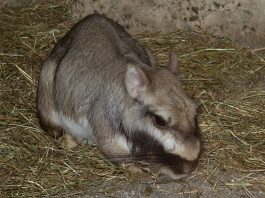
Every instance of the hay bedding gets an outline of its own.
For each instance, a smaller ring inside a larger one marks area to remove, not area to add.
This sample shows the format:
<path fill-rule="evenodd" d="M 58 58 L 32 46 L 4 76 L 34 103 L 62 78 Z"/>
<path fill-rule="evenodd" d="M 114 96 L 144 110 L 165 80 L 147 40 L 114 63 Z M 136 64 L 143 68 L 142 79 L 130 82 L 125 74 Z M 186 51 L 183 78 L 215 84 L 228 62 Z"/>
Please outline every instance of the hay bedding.
<path fill-rule="evenodd" d="M 80 147 L 72 151 L 65 150 L 52 139 L 43 134 L 38 122 L 35 103 L 36 97 L 37 80 L 42 61 L 48 54 L 56 42 L 70 28 L 73 23 L 68 13 L 68 8 L 63 1 L 57 1 L 55 5 L 52 1 L 33 1 L 24 7 L 3 9 L 0 16 L 0 62 L 0 157 L 0 197 L 65 196 L 73 196 L 82 195 L 87 189 L 92 194 L 102 194 L 106 195 L 118 189 L 120 184 L 126 181 L 130 183 L 138 182 L 139 179 L 125 171 L 122 167 L 116 167 L 107 162 L 101 154 L 94 148 Z M 150 47 L 157 58 L 160 65 L 164 65 L 167 60 L 167 52 L 170 47 L 175 49 L 182 65 L 185 89 L 200 101 L 203 110 L 200 119 L 204 142 L 204 150 L 197 173 L 213 184 L 213 188 L 218 185 L 217 176 L 222 171 L 242 174 L 241 178 L 222 185 L 231 188 L 242 188 L 248 192 L 252 189 L 265 192 L 265 85 L 264 80 L 265 60 L 251 51 L 240 47 L 225 38 L 216 38 L 206 33 L 184 32 L 178 31 L 173 33 L 163 34 L 148 33 L 136 36 L 141 42 Z M 101 184 L 107 181 L 114 181 L 111 187 L 102 188 Z M 158 182 L 160 178 L 155 178 L 153 182 Z M 155 175 L 147 172 L 153 179 Z"/>

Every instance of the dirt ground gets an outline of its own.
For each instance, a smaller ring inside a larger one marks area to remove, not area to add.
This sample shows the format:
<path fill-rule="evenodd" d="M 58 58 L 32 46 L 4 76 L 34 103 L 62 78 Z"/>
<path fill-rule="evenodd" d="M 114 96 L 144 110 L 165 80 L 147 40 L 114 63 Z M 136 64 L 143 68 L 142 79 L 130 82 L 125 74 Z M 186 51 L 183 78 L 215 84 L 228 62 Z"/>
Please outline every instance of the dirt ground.
<path fill-rule="evenodd" d="M 231 175 L 226 172 L 220 172 L 216 178 L 215 184 L 211 182 L 213 181 L 208 181 L 204 176 L 200 175 L 194 175 L 189 178 L 184 179 L 180 181 L 171 181 L 166 178 L 158 182 L 155 182 L 154 179 L 142 178 L 137 182 L 133 184 L 124 182 L 118 184 L 118 188 L 113 192 L 109 193 L 108 190 L 104 193 L 95 193 L 91 188 L 87 190 L 87 194 L 83 197 L 121 197 L 125 198 L 136 197 L 143 197 L 158 198 L 162 197 L 167 198 L 172 198 L 176 197 L 181 198 L 196 198 L 201 197 L 206 198 L 210 198 L 214 197 L 219 198 L 231 198 L 242 197 L 240 198 L 249 197 L 261 198 L 265 197 L 265 192 L 253 189 L 249 189 L 247 185 L 243 183 L 240 183 L 240 179 L 245 176 L 232 173 Z M 111 192 L 114 185 L 116 184 L 110 181 L 106 181 L 101 184 L 100 188 L 105 189 L 109 189 Z"/>

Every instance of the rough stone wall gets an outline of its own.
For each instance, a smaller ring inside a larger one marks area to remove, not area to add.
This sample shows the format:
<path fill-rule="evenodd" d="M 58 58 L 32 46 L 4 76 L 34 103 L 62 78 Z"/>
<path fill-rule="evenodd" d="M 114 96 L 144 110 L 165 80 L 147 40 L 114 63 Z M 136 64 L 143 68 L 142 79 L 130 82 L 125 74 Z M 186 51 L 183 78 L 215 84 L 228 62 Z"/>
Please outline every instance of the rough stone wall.
<path fill-rule="evenodd" d="M 3 7 L 8 6 L 14 4 L 16 0 L 0 0 L 0 9 Z"/>
<path fill-rule="evenodd" d="M 166 32 L 180 29 L 205 30 L 219 36 L 226 36 L 245 45 L 256 48 L 265 46 L 265 0 L 129 0 L 74 0 L 71 11 L 75 19 L 78 20 L 87 15 L 95 12 L 104 14 L 118 22 L 133 34 L 145 31 L 159 31 Z"/>
<path fill-rule="evenodd" d="M 10 6 L 19 6 L 24 4 L 28 2 L 30 0 L 0 0 L 0 12 L 2 8 Z"/>

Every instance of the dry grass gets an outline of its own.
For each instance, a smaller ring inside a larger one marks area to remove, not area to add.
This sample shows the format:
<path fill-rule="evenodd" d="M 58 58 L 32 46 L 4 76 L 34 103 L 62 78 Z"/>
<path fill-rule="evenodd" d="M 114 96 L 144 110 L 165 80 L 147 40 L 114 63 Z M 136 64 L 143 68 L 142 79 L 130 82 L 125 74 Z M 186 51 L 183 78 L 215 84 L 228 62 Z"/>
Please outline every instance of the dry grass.
<path fill-rule="evenodd" d="M 0 197 L 67 196 L 81 195 L 89 189 L 90 193 L 107 194 L 119 188 L 119 184 L 125 181 L 130 182 L 135 182 L 135 178 L 120 167 L 116 167 L 107 162 L 101 154 L 94 148 L 80 147 L 73 151 L 69 151 L 62 148 L 55 141 L 43 134 L 38 122 L 35 105 L 37 80 L 42 61 L 51 50 L 56 42 L 69 28 L 73 23 L 68 13 L 66 4 L 62 1 L 45 1 L 39 0 L 31 3 L 24 7 L 4 9 L 0 16 L 0 62 L 0 157 Z M 224 185 L 233 188 L 254 188 L 265 192 L 265 79 L 265 60 L 246 49 L 239 47 L 232 42 L 224 38 L 216 38 L 206 33 L 184 32 L 176 32 L 165 35 L 157 34 L 147 34 L 138 35 L 139 40 L 150 47 L 156 56 L 160 65 L 166 64 L 167 52 L 170 47 L 175 49 L 182 65 L 185 87 L 187 91 L 201 102 L 203 110 L 200 119 L 204 142 L 204 151 L 198 173 L 214 184 L 218 174 L 223 171 L 234 173 L 244 173 L 245 177 Z M 111 186 L 105 188 L 99 187 L 105 182 L 110 180 L 114 181 Z"/>

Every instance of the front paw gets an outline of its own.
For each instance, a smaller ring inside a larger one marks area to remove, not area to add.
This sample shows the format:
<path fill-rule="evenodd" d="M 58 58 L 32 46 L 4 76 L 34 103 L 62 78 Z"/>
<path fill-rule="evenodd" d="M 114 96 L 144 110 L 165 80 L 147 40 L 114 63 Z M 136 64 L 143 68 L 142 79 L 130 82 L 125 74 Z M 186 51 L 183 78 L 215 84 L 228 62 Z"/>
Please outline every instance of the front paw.
<path fill-rule="evenodd" d="M 73 138 L 73 137 L 67 134 L 64 134 L 64 135 L 58 138 L 58 141 L 61 145 L 63 147 L 70 150 L 74 148 L 78 145 L 74 139 Z"/>

